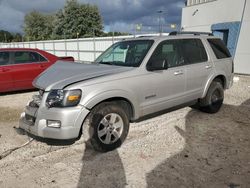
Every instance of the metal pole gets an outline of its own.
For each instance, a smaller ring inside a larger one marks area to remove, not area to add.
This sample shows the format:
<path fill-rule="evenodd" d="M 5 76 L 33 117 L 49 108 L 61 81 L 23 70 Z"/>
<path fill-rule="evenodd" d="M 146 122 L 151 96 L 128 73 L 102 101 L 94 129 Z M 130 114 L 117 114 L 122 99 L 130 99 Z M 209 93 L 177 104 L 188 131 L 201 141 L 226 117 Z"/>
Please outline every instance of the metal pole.
<path fill-rule="evenodd" d="M 112 22 L 112 44 L 114 44 L 114 26 Z"/>
<path fill-rule="evenodd" d="M 134 27 L 134 38 L 136 38 L 136 25 L 135 23 L 133 29 Z"/>
<path fill-rule="evenodd" d="M 158 17 L 159 21 L 159 35 L 161 35 L 161 31 L 160 22 L 160 13 L 159 15 L 159 19 Z"/>
<path fill-rule="evenodd" d="M 96 58 L 96 47 L 95 34 L 95 29 L 93 29 L 93 43 L 94 57 L 94 61 Z"/>
<path fill-rule="evenodd" d="M 77 33 L 77 47 L 78 57 L 78 61 L 80 61 L 80 53 L 79 40 L 79 33 Z"/>
<path fill-rule="evenodd" d="M 161 37 L 162 33 L 162 21 L 161 23 L 162 15 L 163 11 L 161 10 L 157 11 L 158 14 L 159 12 L 159 34 Z"/>
<path fill-rule="evenodd" d="M 64 39 L 65 51 L 65 56 L 67 56 L 67 44 L 66 39 Z"/>
<path fill-rule="evenodd" d="M 65 52 L 65 56 L 67 56 L 67 48 L 66 37 L 65 36 L 66 36 L 64 32 L 64 45 Z"/>
<path fill-rule="evenodd" d="M 45 50 L 45 41 L 43 41 L 43 50 Z"/>
<path fill-rule="evenodd" d="M 56 55 L 55 52 L 55 40 L 53 40 L 53 51 L 54 55 Z"/>

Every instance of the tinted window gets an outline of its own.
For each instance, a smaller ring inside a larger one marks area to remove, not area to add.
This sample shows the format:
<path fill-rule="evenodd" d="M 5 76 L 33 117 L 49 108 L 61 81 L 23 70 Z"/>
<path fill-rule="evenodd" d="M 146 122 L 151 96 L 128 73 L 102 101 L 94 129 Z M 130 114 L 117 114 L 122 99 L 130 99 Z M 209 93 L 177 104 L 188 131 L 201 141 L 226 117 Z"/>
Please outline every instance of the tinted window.
<path fill-rule="evenodd" d="M 206 51 L 200 39 L 183 39 L 179 40 L 180 44 L 183 54 L 185 61 L 186 64 L 191 64 L 195 63 L 206 62 L 208 59 Z"/>
<path fill-rule="evenodd" d="M 183 65 L 184 64 L 184 60 L 183 57 L 180 52 L 178 45 L 178 40 L 166 40 L 168 41 L 161 42 L 157 47 L 153 53 L 151 57 L 147 66 L 151 66 L 152 64 L 162 62 L 165 60 L 167 61 L 169 68 Z"/>
<path fill-rule="evenodd" d="M 15 64 L 30 63 L 37 62 L 46 61 L 46 59 L 39 54 L 35 52 L 19 51 L 14 53 L 14 62 Z"/>
<path fill-rule="evenodd" d="M 231 55 L 229 51 L 221 39 L 208 39 L 208 41 L 217 59 L 220 59 L 227 58 L 231 57 Z"/>
<path fill-rule="evenodd" d="M 0 67 L 1 65 L 5 65 L 9 64 L 9 58 L 10 60 L 9 56 L 10 58 L 9 52 L 0 52 Z"/>

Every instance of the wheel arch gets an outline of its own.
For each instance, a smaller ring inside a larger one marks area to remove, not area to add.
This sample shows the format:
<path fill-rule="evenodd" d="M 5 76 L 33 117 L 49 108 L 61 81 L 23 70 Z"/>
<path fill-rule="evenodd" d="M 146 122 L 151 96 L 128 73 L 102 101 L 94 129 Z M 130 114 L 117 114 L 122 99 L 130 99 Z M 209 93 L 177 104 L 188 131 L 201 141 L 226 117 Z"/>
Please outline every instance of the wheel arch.
<path fill-rule="evenodd" d="M 131 102 L 131 100 L 130 102 L 127 98 L 121 97 L 110 97 L 112 98 L 108 98 L 102 101 L 101 101 L 94 106 L 93 108 L 98 105 L 105 102 L 114 102 L 119 105 L 123 107 L 123 110 L 124 108 L 129 118 L 129 120 L 133 119 L 134 115 L 135 111 L 134 113 L 134 108 Z"/>
<path fill-rule="evenodd" d="M 227 82 L 225 74 L 219 74 L 215 75 L 208 80 L 205 86 L 205 88 L 203 92 L 202 97 L 203 98 L 205 97 L 209 88 L 211 84 L 214 80 L 219 80 L 222 84 L 224 91 L 227 87 Z"/>
<path fill-rule="evenodd" d="M 127 92 L 117 90 L 115 91 L 110 91 L 97 94 L 89 99 L 89 100 L 85 102 L 84 106 L 90 110 L 101 103 L 106 102 L 116 101 L 117 103 L 125 108 L 127 113 L 128 113 L 130 121 L 131 121 L 138 118 L 139 116 L 139 106 L 136 99 L 131 95 Z"/>

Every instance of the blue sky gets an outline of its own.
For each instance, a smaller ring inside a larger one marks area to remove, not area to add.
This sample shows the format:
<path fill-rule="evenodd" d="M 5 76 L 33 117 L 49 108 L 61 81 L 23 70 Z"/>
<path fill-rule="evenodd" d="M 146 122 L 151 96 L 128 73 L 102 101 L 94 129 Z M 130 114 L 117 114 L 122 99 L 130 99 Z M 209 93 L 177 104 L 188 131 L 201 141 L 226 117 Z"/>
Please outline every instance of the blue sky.
<path fill-rule="evenodd" d="M 105 31 L 114 31 L 133 32 L 134 28 L 136 24 L 142 24 L 142 31 L 153 32 L 158 30 L 159 18 L 159 13 L 156 12 L 162 9 L 161 19 L 160 19 L 163 26 L 163 31 L 169 31 L 169 27 L 171 23 L 180 24 L 181 20 L 181 9 L 184 5 L 184 0 L 79 0 L 79 2 L 84 3 L 96 4 L 99 8 L 103 19 L 103 23 Z M 0 0 L 0 30 L 7 30 L 11 32 L 22 32 L 23 21 L 25 14 L 33 10 L 35 10 L 46 13 L 52 13 L 63 7 L 65 3 L 65 0 Z"/>

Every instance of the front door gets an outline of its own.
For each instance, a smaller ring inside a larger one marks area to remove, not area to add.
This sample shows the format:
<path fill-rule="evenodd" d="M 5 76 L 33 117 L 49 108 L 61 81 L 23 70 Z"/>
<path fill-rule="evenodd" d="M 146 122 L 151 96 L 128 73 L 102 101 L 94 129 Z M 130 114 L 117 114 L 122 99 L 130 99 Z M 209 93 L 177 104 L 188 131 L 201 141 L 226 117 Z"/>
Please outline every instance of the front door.
<path fill-rule="evenodd" d="M 144 99 L 142 106 L 143 111 L 143 115 L 145 115 L 166 109 L 184 103 L 185 84 L 186 70 L 184 65 L 184 61 L 178 45 L 178 40 L 167 40 L 160 43 L 155 50 L 152 55 L 146 67 L 153 65 L 152 64 L 160 61 L 165 61 L 167 68 L 164 70 L 152 71 L 148 71 L 148 73 L 145 77 L 147 84 L 145 88 L 143 88 L 145 93 Z"/>

